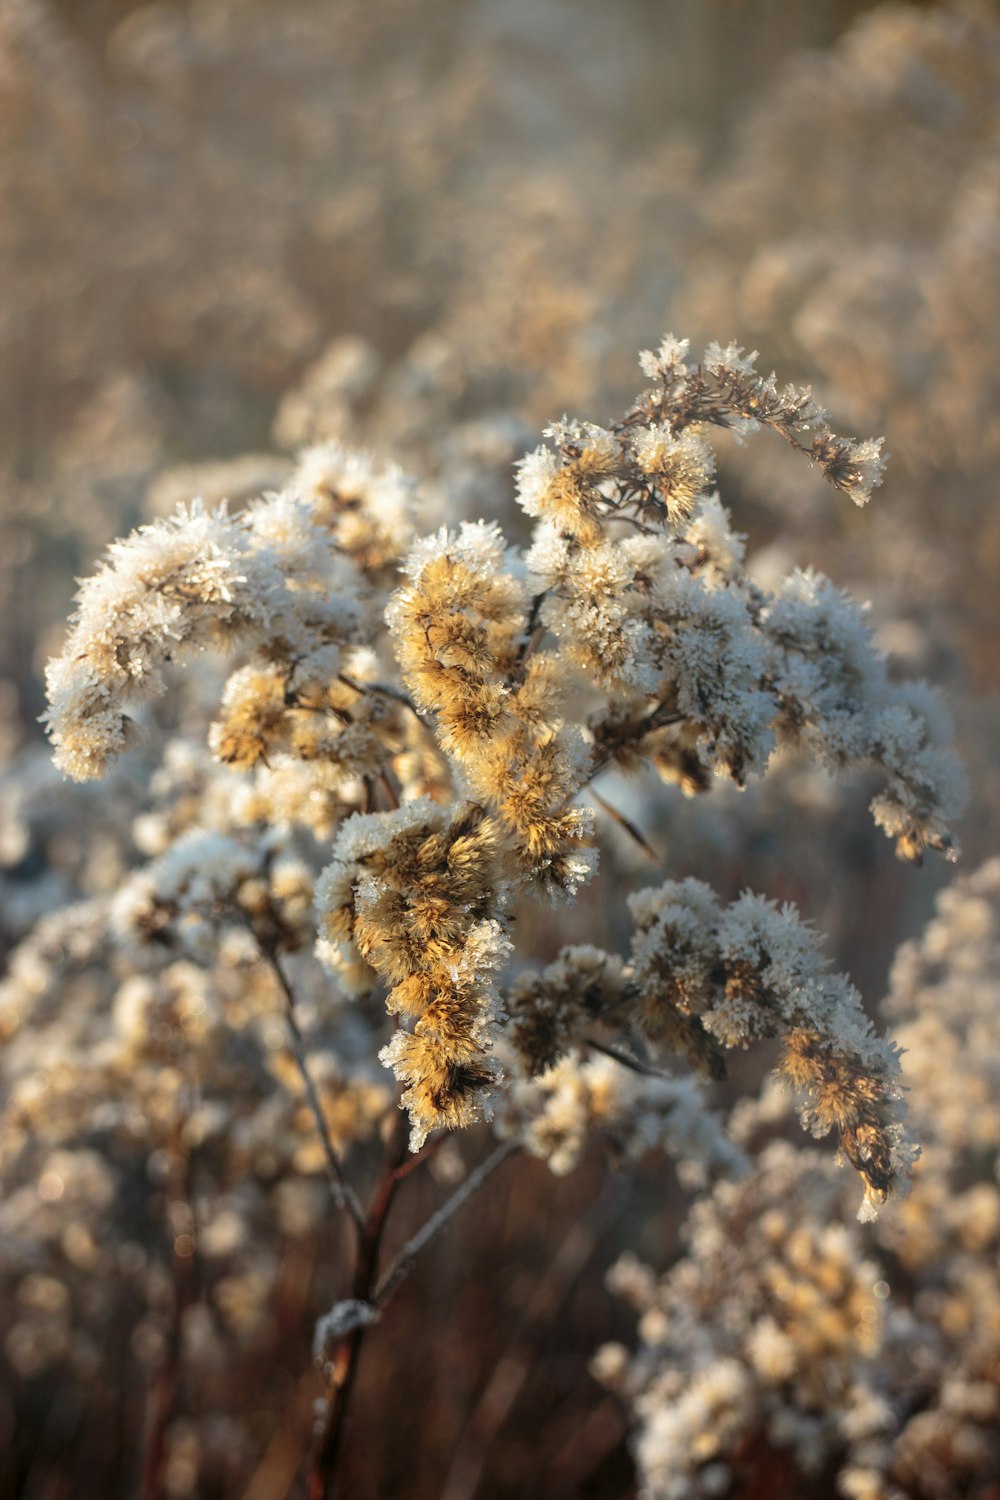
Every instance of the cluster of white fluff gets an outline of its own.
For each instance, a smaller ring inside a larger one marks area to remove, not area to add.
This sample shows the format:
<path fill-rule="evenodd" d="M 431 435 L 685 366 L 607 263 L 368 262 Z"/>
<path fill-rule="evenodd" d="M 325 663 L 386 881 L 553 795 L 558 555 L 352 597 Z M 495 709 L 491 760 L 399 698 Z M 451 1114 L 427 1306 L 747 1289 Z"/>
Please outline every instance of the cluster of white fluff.
<path fill-rule="evenodd" d="M 1000 1235 L 1000 1134 L 994 1102 L 1000 1071 L 997 977 L 1000 948 L 1000 862 L 994 860 L 946 892 L 922 937 L 899 951 L 885 1008 L 897 1023 L 915 1124 L 923 1144 L 911 1194 L 869 1231 L 852 1224 L 844 1211 L 842 1185 L 831 1163 L 779 1140 L 759 1151 L 749 1176 L 722 1184 L 692 1210 L 685 1230 L 686 1254 L 660 1277 L 628 1255 L 612 1271 L 609 1285 L 639 1313 L 637 1351 L 608 1345 L 592 1367 L 630 1406 L 642 1493 L 655 1500 L 738 1495 L 764 1448 L 780 1461 L 789 1487 L 828 1472 L 851 1500 L 894 1500 L 916 1493 L 940 1500 L 958 1493 L 979 1494 L 998 1470 L 1000 1282 L 996 1272 Z M 737 1107 L 736 1139 L 749 1152 L 781 1124 L 784 1111 L 777 1093 Z"/>
<path fill-rule="evenodd" d="M 394 561 L 412 534 L 416 483 L 397 465 L 380 465 L 372 456 L 331 440 L 307 449 L 301 454 L 295 473 L 295 491 L 308 500 L 319 502 L 321 507 L 335 501 L 337 542 L 349 556 L 362 560 L 369 569 Z"/>
<path fill-rule="evenodd" d="M 690 879 L 639 893 L 628 902 L 637 928 L 632 947 L 632 983 L 642 999 L 647 1029 L 655 1033 L 657 996 L 667 1012 L 676 1006 L 724 1049 L 745 1048 L 759 1038 L 784 1034 L 787 1049 L 778 1068 L 792 1087 L 802 1091 L 801 1114 L 804 1125 L 818 1138 L 838 1128 L 842 1147 L 867 1180 L 860 1218 L 873 1218 L 889 1182 L 906 1187 L 916 1148 L 904 1124 L 897 1045 L 877 1035 L 856 990 L 843 976 L 829 974 L 816 935 L 800 921 L 796 912 L 748 892 L 724 909 L 706 885 Z M 878 1130 L 883 1160 L 873 1175 L 869 1170 L 868 1130 Z M 852 1141 L 856 1129 L 862 1144 Z"/>
<path fill-rule="evenodd" d="M 563 643 L 566 660 L 590 671 L 603 690 L 654 692 L 659 676 L 656 668 L 654 632 L 642 615 L 636 580 L 650 570 L 650 553 L 657 557 L 663 544 L 659 539 L 628 537 L 606 542 L 585 551 L 576 550 L 557 525 L 543 520 L 537 528 L 525 559 L 531 589 L 544 597 L 540 619 Z"/>
<path fill-rule="evenodd" d="M 342 651 L 357 641 L 367 626 L 368 576 L 374 576 L 406 546 L 411 488 L 395 470 L 380 470 L 362 456 L 351 459 L 335 444 L 308 452 L 282 492 L 259 499 L 232 517 L 224 504 L 210 512 L 198 501 L 112 545 L 102 569 L 82 587 L 67 647 L 48 669 L 50 733 L 60 768 L 80 781 L 98 776 L 132 740 L 132 709 L 165 689 L 163 669 L 212 647 L 229 656 L 236 648 L 250 652 L 258 669 L 273 661 L 288 662 L 296 691 L 326 686 L 339 670 Z M 239 677 L 230 689 L 230 704 L 241 688 Z"/>
<path fill-rule="evenodd" d="M 546 1162 L 556 1176 L 574 1171 L 596 1131 L 620 1162 L 636 1162 L 651 1151 L 663 1151 L 677 1163 L 679 1178 L 692 1191 L 721 1174 L 738 1175 L 747 1167 L 745 1157 L 726 1132 L 721 1117 L 707 1108 L 701 1091 L 693 1080 L 633 1072 L 613 1057 L 583 1054 L 574 1050 L 532 1082 L 517 1081 L 505 1097 L 497 1127 L 501 1135 L 521 1134 L 527 1151 Z"/>
<path fill-rule="evenodd" d="M 794 572 L 765 610 L 765 631 L 772 648 L 769 667 L 778 701 L 786 705 L 790 723 L 782 725 L 788 737 L 806 744 L 831 771 L 867 760 L 879 764 L 889 783 L 871 805 L 876 821 L 907 855 L 927 843 L 955 856 L 947 829 L 965 803 L 966 791 L 962 770 L 946 748 L 947 720 L 940 704 L 925 684 L 895 684 L 887 678 L 885 661 L 874 648 L 870 628 L 856 603 L 812 570 Z"/>

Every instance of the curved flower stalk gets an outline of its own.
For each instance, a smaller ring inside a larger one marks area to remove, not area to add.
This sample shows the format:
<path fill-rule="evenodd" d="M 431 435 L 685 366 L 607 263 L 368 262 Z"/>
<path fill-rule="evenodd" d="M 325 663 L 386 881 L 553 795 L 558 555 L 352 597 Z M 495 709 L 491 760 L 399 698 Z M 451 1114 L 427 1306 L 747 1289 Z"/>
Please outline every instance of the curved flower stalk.
<path fill-rule="evenodd" d="M 127 711 L 135 701 L 164 691 L 162 668 L 176 656 L 262 628 L 268 595 L 279 585 L 276 575 L 257 577 L 249 561 L 246 531 L 222 510 L 209 515 L 196 503 L 180 510 L 170 522 L 149 526 L 110 548 L 108 564 L 80 591 L 79 606 L 65 650 L 48 668 L 49 728 L 58 767 L 80 781 L 98 776 L 131 741 L 131 720 Z"/>
<path fill-rule="evenodd" d="M 658 1053 L 683 1057 L 696 1071 L 718 1079 L 725 1075 L 724 1053 L 772 1037 L 784 1042 L 778 1074 L 802 1096 L 801 1122 L 817 1137 L 836 1129 L 841 1149 L 863 1178 L 865 1193 L 859 1217 L 871 1219 L 892 1190 L 905 1189 L 916 1150 L 904 1127 L 898 1048 L 876 1035 L 855 989 L 841 976 L 830 975 L 815 935 L 802 925 L 792 907 L 780 908 L 748 892 L 726 908 L 703 882 L 688 880 L 638 892 L 628 902 L 636 928 L 627 962 L 588 947 L 567 949 L 542 974 L 522 974 L 510 991 L 511 1035 L 522 1070 L 545 1086 L 577 1047 L 600 1042 L 601 1032 L 629 1039 L 637 1033 Z"/>
<path fill-rule="evenodd" d="M 765 769 L 776 745 L 805 749 L 831 770 L 872 763 L 886 774 L 886 790 L 873 802 L 873 813 L 905 859 L 918 862 L 926 846 L 952 852 L 950 826 L 965 800 L 963 782 L 950 751 L 948 727 L 929 693 L 893 684 L 857 605 L 814 572 L 796 573 L 771 597 L 754 584 L 744 568 L 744 538 L 734 534 L 717 496 L 708 492 L 715 463 L 704 436 L 712 425 L 745 433 L 769 426 L 818 464 L 832 484 L 863 504 L 883 473 L 877 445 L 836 438 L 806 389 L 777 387 L 774 375 L 763 379 L 740 349 L 711 347 L 700 365 L 687 363 L 688 343 L 667 337 L 656 354 L 643 354 L 643 369 L 658 382 L 610 429 L 565 421 L 548 430 L 556 449 L 539 448 L 519 466 L 519 502 L 540 520 L 526 558 L 542 624 L 556 637 L 563 682 L 569 672 L 583 677 L 600 696 L 588 718 L 599 767 L 614 762 L 627 771 L 646 761 L 689 793 L 707 790 L 714 773 L 740 784 Z"/>

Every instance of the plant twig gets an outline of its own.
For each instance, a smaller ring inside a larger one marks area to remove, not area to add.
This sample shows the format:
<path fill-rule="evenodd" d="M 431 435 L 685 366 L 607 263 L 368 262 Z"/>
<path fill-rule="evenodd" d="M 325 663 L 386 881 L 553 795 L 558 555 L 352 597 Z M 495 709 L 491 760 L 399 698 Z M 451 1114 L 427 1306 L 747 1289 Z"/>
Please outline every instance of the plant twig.
<path fill-rule="evenodd" d="M 424 727 L 430 730 L 434 727 L 417 707 L 410 696 L 403 690 L 386 684 L 376 683 L 359 683 L 342 672 L 338 676 L 338 680 L 350 689 L 362 695 L 373 694 L 391 699 L 408 708 Z"/>
<path fill-rule="evenodd" d="M 645 1062 L 631 1054 L 613 1045 L 600 1042 L 588 1037 L 585 1044 L 592 1050 L 603 1054 L 626 1068 L 643 1076 L 676 1082 L 675 1077 Z"/>
<path fill-rule="evenodd" d="M 364 1214 L 357 1197 L 346 1178 L 342 1163 L 331 1138 L 327 1121 L 309 1068 L 305 1040 L 297 1019 L 295 994 L 277 951 L 273 948 L 261 948 L 274 972 L 284 995 L 286 1019 L 291 1037 L 293 1054 L 322 1145 L 332 1192 L 337 1207 L 346 1209 L 360 1235 L 364 1225 Z"/>
<path fill-rule="evenodd" d="M 645 855 L 656 865 L 661 866 L 663 861 L 635 823 L 606 800 L 595 788 L 591 787 L 589 791 L 590 796 L 612 820 L 618 824 L 636 843 Z"/>
<path fill-rule="evenodd" d="M 361 1322 L 340 1345 L 330 1369 L 326 1415 L 308 1480 L 308 1500 L 333 1500 L 345 1428 L 368 1324 Z M 351 1298 L 362 1303 L 372 1303 L 382 1238 L 392 1202 L 401 1180 L 397 1173 L 406 1151 L 407 1121 L 401 1111 L 386 1149 L 379 1177 L 359 1234 L 357 1255 L 352 1281 Z"/>
<path fill-rule="evenodd" d="M 434 1139 L 418 1154 L 396 1168 L 395 1176 L 398 1182 L 402 1181 L 413 1172 L 423 1167 L 429 1158 L 435 1154 L 448 1138 L 448 1133 L 443 1131 Z"/>
<path fill-rule="evenodd" d="M 381 1279 L 376 1289 L 373 1301 L 376 1308 L 383 1309 L 412 1270 L 422 1252 L 439 1237 L 457 1211 L 468 1201 L 503 1162 L 522 1147 L 517 1139 L 504 1142 L 471 1173 L 452 1195 L 407 1243 L 400 1252 L 393 1264 Z"/>

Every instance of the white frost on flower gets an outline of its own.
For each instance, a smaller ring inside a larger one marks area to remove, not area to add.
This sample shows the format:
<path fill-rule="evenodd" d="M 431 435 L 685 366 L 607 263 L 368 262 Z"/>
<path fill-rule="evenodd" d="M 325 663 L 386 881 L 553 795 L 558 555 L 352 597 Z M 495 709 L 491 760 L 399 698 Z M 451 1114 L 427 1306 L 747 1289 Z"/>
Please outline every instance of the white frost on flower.
<path fill-rule="evenodd" d="M 716 341 L 712 341 L 705 349 L 702 363 L 705 370 L 714 375 L 719 376 L 732 375 L 757 376 L 756 363 L 759 353 L 755 350 L 747 354 L 742 346 L 732 342 L 724 347 Z"/>
<path fill-rule="evenodd" d="M 569 573 L 572 555 L 570 540 L 553 521 L 542 518 L 534 529 L 531 545 L 524 557 L 531 591 L 537 593 L 549 588 L 561 588 Z"/>
<path fill-rule="evenodd" d="M 662 646 L 663 685 L 657 691 L 662 697 L 669 687 L 675 694 L 680 713 L 699 729 L 698 745 L 705 762 L 741 781 L 747 772 L 762 770 L 773 748 L 772 701 L 760 686 L 766 664 L 762 645 L 752 624 L 746 599 L 735 588 L 706 588 L 683 568 L 664 569 L 656 580 L 656 602 L 662 618 L 670 627 Z"/>
<path fill-rule="evenodd" d="M 715 456 L 712 450 L 696 432 L 688 427 L 676 435 L 668 424 L 660 423 L 637 429 L 629 434 L 630 447 L 640 473 L 655 485 L 662 497 L 670 520 L 676 522 L 688 515 L 713 478 L 715 471 Z"/>
<path fill-rule="evenodd" d="M 849 466 L 846 475 L 838 485 L 860 508 L 870 500 L 872 489 L 882 484 L 888 456 L 882 453 L 884 439 L 880 437 L 847 444 L 846 458 Z"/>
<path fill-rule="evenodd" d="M 526 1150 L 546 1162 L 554 1175 L 565 1175 L 577 1167 L 593 1129 L 601 1131 L 625 1159 L 637 1160 L 651 1150 L 662 1150 L 676 1159 L 690 1186 L 722 1173 L 739 1174 L 745 1167 L 745 1158 L 727 1135 L 718 1116 L 707 1109 L 701 1091 L 691 1078 L 653 1077 L 631 1071 L 617 1061 L 602 1055 L 586 1057 L 574 1050 L 534 1080 L 518 1080 L 512 1086 L 500 1127 L 503 1134 L 523 1133 Z"/>
<path fill-rule="evenodd" d="M 746 536 L 731 530 L 731 517 L 722 504 L 718 492 L 704 497 L 684 532 L 683 541 L 698 550 L 697 569 L 700 575 L 707 575 L 708 581 L 717 584 L 732 579 L 744 564 Z"/>
<path fill-rule="evenodd" d="M 868 761 L 886 773 L 887 785 L 871 805 L 877 823 L 896 839 L 901 856 L 917 861 L 926 845 L 955 854 L 950 828 L 966 799 L 964 776 L 951 748 L 949 729 L 944 711 L 924 684 L 895 684 L 888 677 L 885 660 L 875 647 L 864 610 L 812 569 L 793 573 L 763 611 L 762 624 L 770 655 L 769 673 L 778 696 L 792 710 L 779 719 L 779 735 L 792 743 L 804 743 L 829 771 Z"/>
<path fill-rule="evenodd" d="M 518 503 L 528 516 L 542 516 L 546 496 L 553 478 L 559 467 L 558 458 L 552 449 L 542 445 L 525 455 L 515 466 Z"/>
<path fill-rule="evenodd" d="M 580 887 L 585 884 L 593 877 L 599 862 L 599 851 L 594 847 L 582 847 L 564 855 L 560 865 L 561 882 L 559 886 L 549 884 L 548 893 L 553 906 L 564 904 L 574 899 Z"/>
<path fill-rule="evenodd" d="M 427 796 L 412 799 L 392 811 L 371 813 L 355 813 L 341 825 L 333 850 L 333 861 L 320 877 L 317 886 L 317 900 L 324 883 L 338 867 L 357 864 L 375 851 L 385 846 L 394 838 L 418 828 L 425 827 L 429 830 L 442 826 L 448 816 L 448 810 Z"/>
<path fill-rule="evenodd" d="M 407 554 L 401 570 L 412 582 L 417 583 L 424 569 L 436 561 L 451 558 L 478 579 L 489 580 L 504 570 L 507 552 L 505 540 L 498 524 L 481 520 L 476 522 L 463 522 L 456 533 L 443 525 L 438 531 L 415 542 Z M 391 604 L 386 616 L 391 621 Z"/>
<path fill-rule="evenodd" d="M 134 872 L 112 899 L 109 928 L 119 944 L 139 963 L 149 964 L 152 958 L 158 958 L 156 944 L 169 928 L 171 937 L 201 962 L 210 962 L 217 951 L 219 922 L 233 918 L 235 893 L 243 882 L 258 878 L 262 865 L 262 853 L 223 833 L 195 828 L 181 835 L 162 856 Z"/>
<path fill-rule="evenodd" d="M 550 592 L 542 607 L 541 620 L 564 645 L 564 651 L 569 661 L 578 662 L 604 689 L 653 692 L 657 679 L 655 656 L 656 638 L 651 624 L 643 619 L 636 606 L 642 604 L 634 590 L 635 570 L 629 553 L 620 543 L 604 542 L 590 548 L 566 552 L 559 575 L 542 576 L 539 583 Z M 558 566 L 560 557 L 548 534 L 542 538 L 542 548 Z M 533 549 L 530 566 L 537 572 L 540 552 Z"/>
<path fill-rule="evenodd" d="M 80 588 L 78 609 L 64 651 L 47 668 L 48 722 L 58 767 L 78 781 L 97 777 L 128 742 L 131 707 L 163 691 L 162 669 L 171 659 L 203 649 L 228 634 L 261 629 L 276 576 L 272 567 L 250 557 L 246 534 L 239 520 L 229 517 L 224 506 L 210 513 L 197 500 L 170 519 L 145 526 L 110 547 L 101 569 Z"/>
<path fill-rule="evenodd" d="M 666 334 L 662 340 L 657 351 L 643 350 L 639 356 L 639 363 L 642 370 L 649 378 L 662 380 L 666 383 L 670 383 L 679 376 L 687 373 L 686 361 L 690 348 L 690 339 L 678 339 L 671 334 Z"/>
<path fill-rule="evenodd" d="M 836 1129 L 840 1145 L 865 1182 L 865 1204 L 879 1205 L 891 1189 L 905 1194 L 916 1151 L 904 1120 L 898 1048 L 876 1033 L 857 992 L 843 976 L 831 974 L 817 938 L 789 905 L 782 908 L 749 891 L 725 908 L 703 883 L 689 879 L 637 894 L 628 902 L 637 927 L 632 946 L 633 977 L 642 1005 L 640 1025 L 654 1043 L 661 1033 L 675 1042 L 678 997 L 683 997 L 684 1025 L 695 1025 L 692 1056 L 710 1038 L 725 1049 L 744 1048 L 761 1038 L 783 1036 L 787 1049 L 780 1065 L 781 1076 L 800 1094 L 799 1111 L 804 1127 L 819 1138 Z"/>
<path fill-rule="evenodd" d="M 837 1173 L 832 1164 L 778 1142 L 764 1148 L 753 1171 L 738 1181 L 720 1180 L 710 1197 L 694 1204 L 685 1227 L 686 1254 L 659 1278 L 629 1255 L 609 1272 L 608 1287 L 637 1311 L 639 1346 L 630 1358 L 617 1352 L 596 1365 L 631 1410 L 641 1492 L 655 1500 L 693 1500 L 705 1494 L 705 1468 L 713 1472 L 711 1493 L 732 1494 L 738 1482 L 740 1450 L 756 1439 L 787 1455 L 804 1474 L 812 1474 L 848 1447 L 859 1461 L 869 1443 L 891 1431 L 897 1415 L 881 1388 L 886 1375 L 895 1378 L 894 1352 L 871 1292 L 882 1270 L 865 1256 L 857 1228 L 830 1221 L 837 1209 Z"/>
<path fill-rule="evenodd" d="M 289 483 L 290 490 L 310 502 L 333 501 L 333 527 L 348 554 L 369 547 L 373 534 L 381 552 L 391 558 L 402 554 L 412 538 L 416 485 L 396 464 L 378 465 L 370 454 L 350 449 L 334 439 L 302 451 Z"/>
<path fill-rule="evenodd" d="M 76 779 L 95 778 L 129 744 L 132 707 L 164 691 L 163 667 L 211 647 L 227 654 L 237 647 L 263 655 L 268 664 L 294 657 L 304 680 L 318 680 L 336 664 L 336 649 L 354 638 L 364 622 L 358 572 L 324 527 L 317 525 L 306 501 L 287 491 L 254 502 L 233 519 L 223 506 L 210 513 L 197 501 L 173 517 L 142 528 L 109 549 L 107 563 L 81 587 L 78 612 L 63 652 L 48 667 L 49 729 L 60 768 Z"/>

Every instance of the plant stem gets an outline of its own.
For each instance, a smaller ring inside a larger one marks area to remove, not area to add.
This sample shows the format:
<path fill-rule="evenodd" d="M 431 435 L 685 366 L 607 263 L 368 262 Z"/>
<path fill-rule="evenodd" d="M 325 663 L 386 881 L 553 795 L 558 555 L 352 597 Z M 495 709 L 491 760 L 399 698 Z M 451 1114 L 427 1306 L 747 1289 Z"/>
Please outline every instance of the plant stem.
<path fill-rule="evenodd" d="M 308 1481 L 308 1500 L 333 1500 L 342 1441 L 367 1327 L 363 1325 L 353 1330 L 338 1349 L 329 1378 L 328 1408 Z M 350 1296 L 358 1301 L 370 1302 L 377 1276 L 379 1252 L 386 1222 L 393 1199 L 402 1179 L 398 1174 L 406 1149 L 407 1123 L 405 1114 L 400 1114 L 386 1148 L 380 1173 L 367 1213 L 363 1218 L 358 1237 L 358 1248 Z"/>
<path fill-rule="evenodd" d="M 521 1147 L 519 1141 L 506 1141 L 481 1163 L 406 1244 L 387 1272 L 379 1279 L 378 1260 L 387 1219 L 397 1189 L 412 1168 L 402 1164 L 406 1146 L 406 1119 L 403 1115 L 388 1146 L 361 1234 L 350 1297 L 381 1311 L 413 1269 L 421 1253 L 438 1238 L 452 1218 L 504 1161 Z M 344 1433 L 368 1323 L 361 1323 L 343 1340 L 336 1354 L 329 1377 L 328 1408 L 308 1484 L 308 1500 L 333 1500 Z M 430 1155 L 429 1151 L 418 1159 L 422 1165 Z"/>
<path fill-rule="evenodd" d="M 676 1082 L 675 1076 L 655 1067 L 630 1053 L 613 1045 L 600 1042 L 592 1038 L 586 1038 L 585 1042 L 590 1049 L 606 1056 L 629 1070 L 646 1077 Z"/>
<path fill-rule="evenodd" d="M 277 951 L 273 948 L 262 948 L 277 978 L 285 999 L 286 1019 L 292 1040 L 292 1051 L 323 1148 L 331 1189 L 337 1207 L 347 1209 L 359 1235 L 363 1234 L 364 1214 L 356 1195 L 346 1179 L 340 1158 L 334 1146 L 308 1063 L 305 1040 L 297 1019 L 295 995 Z"/>
<path fill-rule="evenodd" d="M 402 1282 L 409 1275 L 421 1253 L 438 1238 L 456 1212 L 468 1201 L 503 1162 L 522 1146 L 519 1140 L 508 1140 L 502 1144 L 471 1173 L 452 1195 L 407 1243 L 375 1289 L 374 1304 L 380 1311 L 386 1306 Z"/>

